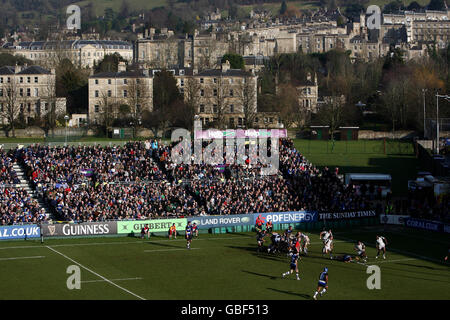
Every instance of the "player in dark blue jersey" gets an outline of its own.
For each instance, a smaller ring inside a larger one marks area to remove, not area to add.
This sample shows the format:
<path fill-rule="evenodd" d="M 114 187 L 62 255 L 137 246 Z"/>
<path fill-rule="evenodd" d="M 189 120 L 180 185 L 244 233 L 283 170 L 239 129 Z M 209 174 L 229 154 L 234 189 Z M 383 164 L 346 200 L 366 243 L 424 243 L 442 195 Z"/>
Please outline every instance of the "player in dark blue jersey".
<path fill-rule="evenodd" d="M 318 286 L 316 291 L 313 297 L 314 300 L 317 300 L 317 296 L 320 292 L 320 296 L 324 296 L 322 295 L 325 294 L 328 288 L 328 270 L 326 266 L 323 271 L 319 276 Z"/>
<path fill-rule="evenodd" d="M 258 245 L 257 252 L 259 252 L 263 250 L 264 237 L 265 237 L 266 233 L 265 231 L 259 231 L 257 235 L 257 243 Z"/>
<path fill-rule="evenodd" d="M 187 227 L 186 225 L 185 235 L 187 242 L 187 249 L 190 249 L 190 245 L 192 240 L 193 232 L 191 223 L 189 220 Z"/>
<path fill-rule="evenodd" d="M 284 278 L 288 275 L 293 273 L 295 270 L 296 274 L 296 279 L 300 281 L 298 267 L 299 253 L 294 248 L 294 250 L 291 254 L 290 270 L 282 274 L 282 278 Z"/>

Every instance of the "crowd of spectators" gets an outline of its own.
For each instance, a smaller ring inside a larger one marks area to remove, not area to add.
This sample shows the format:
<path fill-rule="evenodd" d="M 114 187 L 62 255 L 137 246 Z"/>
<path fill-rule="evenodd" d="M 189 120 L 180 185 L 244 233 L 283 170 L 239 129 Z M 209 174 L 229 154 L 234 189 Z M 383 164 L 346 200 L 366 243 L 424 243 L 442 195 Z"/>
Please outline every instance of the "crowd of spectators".
<path fill-rule="evenodd" d="M 46 220 L 47 218 L 44 211 L 39 205 L 36 199 L 33 199 L 27 191 L 20 186 L 20 180 L 13 166 L 16 162 L 14 151 L 5 151 L 0 148 L 0 225 L 7 225 L 23 223 L 33 223 L 39 221 Z"/>
<path fill-rule="evenodd" d="M 20 157 L 32 182 L 42 193 L 43 198 L 52 209 L 58 219 L 72 221 L 99 221 L 113 219 L 141 219 L 153 217 L 224 214 L 240 214 L 260 212 L 277 212 L 299 210 L 338 211 L 367 209 L 369 205 L 361 195 L 357 195 L 353 188 L 346 188 L 338 177 L 336 171 L 331 171 L 327 168 L 320 170 L 311 165 L 294 146 L 291 140 L 284 139 L 279 142 L 280 166 L 270 176 L 261 174 L 261 168 L 267 165 L 253 161 L 249 146 L 241 146 L 233 164 L 196 164 L 192 163 L 178 164 L 173 162 L 171 156 L 173 145 L 164 145 L 157 141 L 152 141 L 128 143 L 123 146 L 65 146 L 53 147 L 34 145 L 24 148 L 20 152 Z"/>

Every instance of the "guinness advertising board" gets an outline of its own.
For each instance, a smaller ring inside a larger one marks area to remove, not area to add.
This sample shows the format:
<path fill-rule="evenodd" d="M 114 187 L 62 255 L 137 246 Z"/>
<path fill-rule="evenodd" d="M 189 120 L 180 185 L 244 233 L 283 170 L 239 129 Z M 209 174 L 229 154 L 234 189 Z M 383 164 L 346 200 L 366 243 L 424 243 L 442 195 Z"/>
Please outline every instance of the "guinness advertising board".
<path fill-rule="evenodd" d="M 88 223 L 72 223 L 50 224 L 41 224 L 41 230 L 42 234 L 46 237 L 80 236 L 103 235 L 110 235 L 117 234 L 117 222 L 92 222 Z"/>

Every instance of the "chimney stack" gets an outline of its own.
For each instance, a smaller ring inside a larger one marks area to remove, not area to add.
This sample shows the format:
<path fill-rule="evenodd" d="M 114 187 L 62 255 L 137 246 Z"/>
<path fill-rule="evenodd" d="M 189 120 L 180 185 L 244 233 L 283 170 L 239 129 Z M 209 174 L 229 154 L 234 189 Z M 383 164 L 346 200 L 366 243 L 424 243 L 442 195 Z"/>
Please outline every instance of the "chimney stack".
<path fill-rule="evenodd" d="M 120 61 L 118 65 L 118 72 L 125 72 L 126 70 L 126 66 L 125 62 L 121 61 Z"/>

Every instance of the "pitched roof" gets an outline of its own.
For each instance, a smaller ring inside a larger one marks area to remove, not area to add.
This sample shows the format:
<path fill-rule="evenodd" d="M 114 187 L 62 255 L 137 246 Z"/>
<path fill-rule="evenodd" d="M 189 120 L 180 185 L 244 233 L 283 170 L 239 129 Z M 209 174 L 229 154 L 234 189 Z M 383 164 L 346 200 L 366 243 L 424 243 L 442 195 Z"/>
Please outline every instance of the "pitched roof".
<path fill-rule="evenodd" d="M 19 72 L 16 74 L 23 74 L 21 75 L 30 74 L 51 74 L 51 72 L 39 66 L 34 65 L 32 66 L 23 66 L 23 69 Z M 5 66 L 0 68 L 0 74 L 3 75 L 11 75 L 15 74 L 15 66 Z"/>
<path fill-rule="evenodd" d="M 234 77 L 238 77 L 251 76 L 253 75 L 249 72 L 239 69 L 230 69 L 223 73 L 221 69 L 208 69 L 198 73 L 197 76 L 219 76 Z"/>
<path fill-rule="evenodd" d="M 95 74 L 92 75 L 88 78 L 123 78 L 142 77 L 146 77 L 141 69 L 137 71 L 132 71 L 112 72 L 102 72 Z"/>

